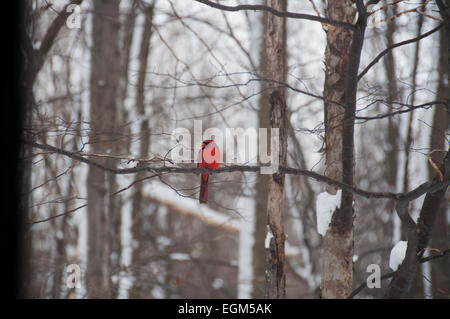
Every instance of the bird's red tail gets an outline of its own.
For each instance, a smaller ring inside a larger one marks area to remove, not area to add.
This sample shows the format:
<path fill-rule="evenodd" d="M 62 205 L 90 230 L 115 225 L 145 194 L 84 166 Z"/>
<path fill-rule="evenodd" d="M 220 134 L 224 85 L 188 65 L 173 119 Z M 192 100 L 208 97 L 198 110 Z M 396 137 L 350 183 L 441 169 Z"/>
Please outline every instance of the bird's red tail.
<path fill-rule="evenodd" d="M 208 198 L 208 186 L 209 174 L 205 173 L 204 173 L 202 174 L 201 175 L 201 179 L 200 192 L 199 199 L 200 203 L 206 203 Z"/>

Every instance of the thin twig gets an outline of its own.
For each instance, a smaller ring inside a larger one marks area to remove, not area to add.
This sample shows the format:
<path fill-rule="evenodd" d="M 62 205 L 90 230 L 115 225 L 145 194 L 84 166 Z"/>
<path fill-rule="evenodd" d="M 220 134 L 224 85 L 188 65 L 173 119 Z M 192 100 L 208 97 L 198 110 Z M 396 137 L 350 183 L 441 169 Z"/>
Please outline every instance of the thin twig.
<path fill-rule="evenodd" d="M 263 5 L 246 5 L 228 6 L 206 0 L 193 0 L 195 1 L 209 6 L 221 10 L 233 12 L 242 11 L 251 11 L 249 10 L 258 11 L 265 11 L 270 13 L 279 17 L 309 20 L 328 24 L 339 27 L 343 27 L 352 31 L 356 30 L 356 27 L 349 23 L 334 20 L 325 18 L 318 16 L 307 14 L 288 12 L 290 11 L 282 12 L 277 10 L 271 7 Z"/>
<path fill-rule="evenodd" d="M 412 43 L 413 43 L 422 39 L 436 32 L 442 28 L 443 24 L 441 23 L 435 28 L 417 37 L 397 43 L 392 45 L 388 47 L 380 53 L 377 56 L 358 76 L 358 80 L 359 80 L 369 71 L 371 67 L 377 63 L 381 58 L 395 48 Z"/>
<path fill-rule="evenodd" d="M 30 224 L 35 224 L 49 221 L 50 220 L 63 216 L 74 212 L 78 210 L 87 206 L 89 204 L 85 204 L 76 208 L 65 212 L 57 215 L 51 216 L 51 217 L 40 220 L 30 222 Z"/>

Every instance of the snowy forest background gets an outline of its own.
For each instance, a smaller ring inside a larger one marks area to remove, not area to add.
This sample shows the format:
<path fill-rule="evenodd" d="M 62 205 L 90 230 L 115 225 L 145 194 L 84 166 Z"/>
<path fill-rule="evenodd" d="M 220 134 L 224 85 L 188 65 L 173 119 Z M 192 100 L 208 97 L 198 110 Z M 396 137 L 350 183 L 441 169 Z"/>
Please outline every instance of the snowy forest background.
<path fill-rule="evenodd" d="M 210 127 L 227 128 L 270 127 L 267 85 L 264 74 L 266 62 L 264 33 L 269 12 L 249 10 L 227 12 L 190 0 L 70 1 L 80 6 L 80 27 L 70 28 L 66 25 L 68 1 L 28 0 L 25 6 L 27 40 L 24 44 L 28 60 L 30 105 L 25 127 L 25 193 L 22 204 L 28 208 L 26 240 L 30 256 L 26 289 L 29 298 L 262 298 L 265 294 L 267 198 L 269 176 L 239 170 L 212 175 L 208 205 L 198 204 L 199 174 L 152 173 L 147 171 L 129 174 L 102 171 L 87 161 L 119 169 L 148 166 L 170 166 L 170 150 L 178 143 L 171 138 L 172 131 L 179 126 L 193 130 L 193 120 L 203 120 L 203 129 Z M 397 47 L 381 58 L 359 81 L 356 101 L 354 186 L 371 192 L 405 193 L 434 178 L 449 146 L 449 89 L 448 43 L 443 28 L 419 40 Z M 324 110 L 325 54 L 327 39 L 335 27 L 310 20 L 286 18 L 285 90 L 287 110 L 287 166 L 326 175 Z M 317 199 L 330 185 L 303 175 L 285 174 L 283 223 L 286 236 L 286 298 L 319 298 L 323 267 L 322 260 L 323 237 L 317 230 L 317 208 L 327 204 Z M 379 264 L 382 275 L 392 272 L 389 266 L 391 248 L 400 241 L 408 239 L 408 230 L 396 214 L 394 201 L 388 198 L 367 198 L 356 194 L 354 198 L 354 216 L 353 289 L 366 282 L 368 264 Z M 443 20 L 434 0 L 404 1 L 379 1 L 378 22 L 366 29 L 360 72 L 386 47 L 423 34 L 437 27 Z M 450 258 L 445 255 L 419 264 L 406 297 L 411 298 L 450 298 Z M 424 258 L 448 252 L 450 240 L 450 210 L 447 193 L 440 205 Z M 287 11 L 325 17 L 331 0 L 287 0 Z M 363 289 L 354 298 L 383 298 L 391 279 L 381 280 L 381 288 Z M 70 288 L 67 284 L 67 267 L 75 263 L 81 268 L 81 288 Z M 425 195 L 409 202 L 409 213 L 414 221 L 419 217 Z M 267 4 L 263 0 L 219 2 L 226 5 Z M 193 169 L 195 164 L 182 164 Z"/>

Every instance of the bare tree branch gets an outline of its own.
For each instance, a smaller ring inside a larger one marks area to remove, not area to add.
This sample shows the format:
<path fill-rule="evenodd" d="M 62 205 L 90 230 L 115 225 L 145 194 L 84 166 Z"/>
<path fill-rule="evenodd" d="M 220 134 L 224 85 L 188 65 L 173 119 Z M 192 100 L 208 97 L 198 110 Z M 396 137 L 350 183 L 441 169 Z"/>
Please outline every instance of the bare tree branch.
<path fill-rule="evenodd" d="M 338 21 L 333 20 L 321 17 L 308 14 L 296 13 L 285 11 L 287 12 L 281 12 L 276 10 L 271 7 L 263 5 L 244 5 L 230 6 L 224 5 L 210 1 L 206 0 L 193 0 L 195 1 L 223 11 L 229 11 L 233 12 L 250 10 L 265 11 L 277 16 L 281 17 L 307 20 L 319 22 L 331 25 L 338 27 L 343 27 L 353 31 L 357 28 L 351 24 L 346 22 Z"/>
<path fill-rule="evenodd" d="M 427 262 L 444 257 L 449 254 L 450 254 L 450 249 L 446 249 L 446 250 L 437 254 L 427 257 L 422 258 L 419 263 L 423 263 Z M 353 291 L 348 298 L 348 299 L 352 299 L 359 293 L 367 287 L 367 282 L 364 282 Z M 386 274 L 380 277 L 380 280 L 383 280 L 391 278 L 395 275 L 397 271 L 393 271 L 393 272 L 386 273 Z"/>
<path fill-rule="evenodd" d="M 434 191 L 428 191 L 422 205 L 417 223 L 410 223 L 406 224 L 408 231 L 408 242 L 405 257 L 402 263 L 393 277 L 386 292 L 386 297 L 392 299 L 404 298 L 409 290 L 418 265 L 428 243 L 436 218 L 441 203 L 445 198 L 447 187 Z M 443 173 L 445 180 L 450 179 L 450 148 L 439 170 Z M 437 175 L 433 179 L 433 183 L 440 180 L 439 175 Z M 401 217 L 400 211 L 397 211 L 400 217 Z"/>
<path fill-rule="evenodd" d="M 59 217 L 72 213 L 78 210 L 87 206 L 89 204 L 85 204 L 76 208 L 65 212 L 57 215 L 53 216 L 40 220 L 30 222 L 30 224 L 36 224 L 46 222 Z"/>
<path fill-rule="evenodd" d="M 79 153 L 60 149 L 50 145 L 26 141 L 25 143 L 34 147 L 66 156 L 89 165 L 92 165 L 105 171 L 116 174 L 132 174 L 145 171 L 155 174 L 167 173 L 180 174 L 199 174 L 203 173 L 216 174 L 234 172 L 238 171 L 243 172 L 260 172 L 262 166 L 244 166 L 238 165 L 224 166 L 214 171 L 209 169 L 192 167 L 193 168 L 167 166 L 151 167 L 153 166 L 126 168 L 121 169 L 108 167 L 97 162 L 79 155 Z M 367 198 L 389 199 L 399 201 L 411 201 L 416 199 L 428 192 L 435 192 L 446 187 L 450 184 L 449 176 L 442 181 L 436 180 L 432 182 L 428 181 L 424 183 L 407 193 L 377 192 L 373 192 L 365 190 L 346 184 L 309 170 L 289 167 L 280 167 L 279 170 L 285 174 L 306 176 L 319 182 L 323 182 L 329 185 L 350 191 L 360 196 Z"/>
<path fill-rule="evenodd" d="M 443 25 L 442 23 L 435 28 L 417 37 L 397 43 L 392 45 L 388 47 L 377 55 L 377 56 L 358 76 L 358 80 L 360 80 L 370 69 L 373 66 L 385 55 L 395 48 L 412 43 L 416 42 L 434 33 L 440 29 Z"/>
<path fill-rule="evenodd" d="M 33 75 L 37 75 L 43 64 L 44 64 L 45 58 L 48 53 L 53 45 L 55 41 L 54 41 L 62 27 L 63 27 L 67 19 L 72 13 L 66 10 L 72 4 L 80 5 L 83 0 L 73 0 L 66 5 L 58 15 L 52 22 L 50 26 L 47 30 L 39 48 L 34 54 L 33 61 Z"/>
<path fill-rule="evenodd" d="M 401 105 L 407 107 L 407 109 L 397 111 L 388 113 L 379 114 L 375 116 L 368 117 L 364 116 L 355 116 L 356 121 L 357 120 L 361 120 L 365 122 L 370 120 L 374 120 L 381 119 L 401 114 L 408 113 L 420 108 L 424 109 L 428 109 L 433 106 L 436 105 L 448 106 L 449 102 L 446 100 L 440 100 L 436 101 L 433 101 L 417 105 L 409 105 L 401 103 L 393 102 L 390 103 L 392 104 L 396 104 Z M 378 102 L 386 102 L 381 100 L 376 100 L 371 104 Z"/>

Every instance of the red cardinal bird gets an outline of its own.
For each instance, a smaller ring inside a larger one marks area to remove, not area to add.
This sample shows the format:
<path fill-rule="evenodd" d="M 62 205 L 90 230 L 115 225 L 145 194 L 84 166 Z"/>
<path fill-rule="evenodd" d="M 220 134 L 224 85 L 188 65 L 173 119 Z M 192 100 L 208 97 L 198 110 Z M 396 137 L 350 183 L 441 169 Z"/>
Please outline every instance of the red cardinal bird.
<path fill-rule="evenodd" d="M 199 162 L 197 166 L 199 168 L 207 168 L 215 170 L 219 169 L 220 163 L 220 153 L 219 149 L 213 140 L 205 140 L 202 144 L 202 148 L 199 153 Z M 200 192 L 199 199 L 200 203 L 206 203 L 208 198 L 208 187 L 209 173 L 202 173 L 201 176 Z"/>

